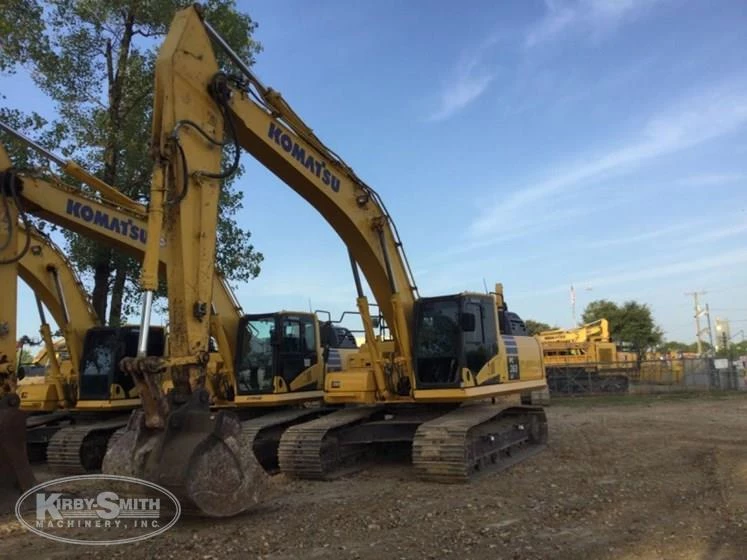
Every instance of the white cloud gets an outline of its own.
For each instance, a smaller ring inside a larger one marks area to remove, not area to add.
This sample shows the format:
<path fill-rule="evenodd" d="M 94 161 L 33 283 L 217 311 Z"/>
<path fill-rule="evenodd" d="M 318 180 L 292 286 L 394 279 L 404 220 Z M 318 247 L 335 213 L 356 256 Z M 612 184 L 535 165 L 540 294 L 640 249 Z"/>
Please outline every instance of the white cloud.
<path fill-rule="evenodd" d="M 729 184 L 737 182 L 747 183 L 747 174 L 741 173 L 707 173 L 688 177 L 677 181 L 677 184 L 685 186 L 709 186 L 725 184 Z"/>
<path fill-rule="evenodd" d="M 622 23 L 636 18 L 646 9 L 661 0 L 545 0 L 546 13 L 539 23 L 532 27 L 527 34 L 525 40 L 525 47 L 532 47 L 556 38 L 566 32 L 573 30 L 584 31 L 593 37 L 610 31 Z"/>
<path fill-rule="evenodd" d="M 700 258 L 687 258 L 660 265 L 650 265 L 642 266 L 637 270 L 631 270 L 632 266 L 628 266 L 628 271 L 615 271 L 608 274 L 586 278 L 575 284 L 580 285 L 598 287 L 619 284 L 628 284 L 638 281 L 651 280 L 701 271 L 711 271 L 715 269 L 727 267 L 732 268 L 747 261 L 747 248 L 719 253 L 712 256 Z M 521 297 L 547 295 L 568 291 L 568 285 L 557 285 L 544 289 L 534 290 L 530 292 L 517 292 L 513 297 Z"/>
<path fill-rule="evenodd" d="M 600 276 L 588 279 L 583 283 L 595 286 L 608 285 L 660 278 L 675 275 L 720 267 L 730 267 L 747 261 L 747 250 L 742 249 L 720 253 L 713 256 L 696 259 L 688 259 L 657 266 L 650 266 L 625 273 L 617 273 L 606 276 Z"/>
<path fill-rule="evenodd" d="M 495 76 L 494 72 L 487 70 L 482 62 L 484 54 L 498 39 L 498 35 L 491 35 L 473 51 L 464 55 L 454 69 L 439 95 L 438 107 L 428 116 L 427 121 L 438 121 L 446 119 L 453 115 L 480 97 L 488 88 Z"/>
<path fill-rule="evenodd" d="M 700 243 L 713 241 L 727 238 L 747 232 L 747 223 L 737 223 L 739 224 L 704 231 L 701 233 L 685 239 L 685 243 Z"/>
<path fill-rule="evenodd" d="M 428 120 L 433 121 L 438 121 L 443 120 L 451 116 L 475 100 L 485 92 L 493 77 L 492 75 L 484 74 L 473 76 L 468 73 L 466 73 L 447 86 L 441 94 L 441 98 L 438 109 L 430 115 Z"/>
<path fill-rule="evenodd" d="M 706 222 L 702 220 L 692 222 L 677 224 L 639 233 L 587 242 L 585 248 L 602 248 L 633 243 L 637 243 L 663 237 L 673 233 L 690 230 L 701 226 Z"/>
<path fill-rule="evenodd" d="M 534 185 L 515 191 L 507 196 L 503 192 L 493 205 L 488 204 L 482 215 L 472 226 L 471 233 L 478 238 L 499 231 L 507 216 L 516 215 L 517 211 L 536 204 L 579 189 L 592 179 L 597 179 L 612 173 L 624 172 L 658 157 L 686 149 L 734 131 L 747 123 L 747 88 L 743 83 L 737 86 L 716 88 L 682 100 L 673 108 L 656 115 L 644 126 L 641 137 L 617 148 L 588 159 L 566 169 L 552 170 L 546 179 Z"/>

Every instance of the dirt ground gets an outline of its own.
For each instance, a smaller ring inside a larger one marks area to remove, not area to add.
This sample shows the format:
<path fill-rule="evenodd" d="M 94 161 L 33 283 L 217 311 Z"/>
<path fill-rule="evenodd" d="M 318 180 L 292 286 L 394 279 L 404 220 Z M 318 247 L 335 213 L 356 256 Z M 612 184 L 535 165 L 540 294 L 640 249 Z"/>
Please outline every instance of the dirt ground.
<path fill-rule="evenodd" d="M 747 396 L 700 396 L 633 397 L 555 401 L 548 409 L 550 436 L 548 449 L 505 472 L 486 476 L 466 486 L 446 486 L 416 482 L 406 462 L 391 462 L 333 482 L 290 481 L 279 475 L 271 479 L 279 495 L 254 511 L 232 519 L 215 521 L 181 519 L 175 528 L 159 536 L 134 544 L 99 547 L 60 544 L 26 532 L 12 516 L 0 519 L 0 558 L 82 558 L 107 557 L 185 559 L 259 558 L 273 560 L 302 558 L 331 559 L 489 558 L 494 559 L 697 559 L 710 560 L 747 558 Z"/>

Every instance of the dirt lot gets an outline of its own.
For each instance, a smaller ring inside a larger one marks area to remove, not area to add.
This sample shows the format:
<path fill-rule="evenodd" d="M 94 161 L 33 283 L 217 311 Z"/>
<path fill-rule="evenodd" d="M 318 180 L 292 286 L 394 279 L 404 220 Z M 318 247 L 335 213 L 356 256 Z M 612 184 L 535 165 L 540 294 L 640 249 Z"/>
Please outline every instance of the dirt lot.
<path fill-rule="evenodd" d="M 556 559 L 733 559 L 747 557 L 747 395 L 715 397 L 629 397 L 556 402 L 548 409 L 551 443 L 545 451 L 506 472 L 482 478 L 467 486 L 443 486 L 415 482 L 406 463 L 389 463 L 334 482 L 300 482 L 274 477 L 279 496 L 255 511 L 230 520 L 214 521 L 183 520 L 166 534 L 135 544 L 105 547 L 88 547 L 59 544 L 26 532 L 12 517 L 0 520 L 0 558 L 86 558 L 101 557 L 202 559 L 243 558 L 289 559 L 296 558 L 341 559 L 457 558 Z"/>

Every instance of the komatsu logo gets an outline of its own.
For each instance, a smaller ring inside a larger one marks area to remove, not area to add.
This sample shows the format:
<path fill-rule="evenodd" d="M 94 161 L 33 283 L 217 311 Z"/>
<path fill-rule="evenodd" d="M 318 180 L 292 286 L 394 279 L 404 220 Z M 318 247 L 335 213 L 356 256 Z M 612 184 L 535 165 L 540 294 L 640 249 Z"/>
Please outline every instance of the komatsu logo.
<path fill-rule="evenodd" d="M 115 232 L 124 237 L 128 237 L 133 240 L 139 241 L 145 245 L 147 238 L 147 232 L 145 229 L 135 225 L 131 219 L 125 220 L 121 220 L 115 217 L 111 217 L 108 213 L 99 210 L 95 210 L 89 205 L 76 201 L 72 199 L 68 199 L 66 209 L 67 214 L 83 220 L 105 229 Z"/>
<path fill-rule="evenodd" d="M 40 536 L 60 542 L 89 545 L 105 545 L 131 543 L 158 535 L 175 525 L 181 515 L 181 506 L 175 495 L 166 489 L 154 483 L 131 477 L 115 475 L 91 474 L 54 479 L 38 485 L 24 493 L 16 503 L 16 516 L 26 528 Z"/>
<path fill-rule="evenodd" d="M 296 142 L 290 136 L 274 123 L 270 122 L 268 136 L 278 145 L 295 159 L 311 173 L 321 180 L 324 185 L 328 185 L 335 192 L 339 192 L 340 188 L 340 179 L 333 174 L 330 170 L 326 169 L 326 163 L 315 158 L 313 154 L 307 154 L 305 149 Z"/>

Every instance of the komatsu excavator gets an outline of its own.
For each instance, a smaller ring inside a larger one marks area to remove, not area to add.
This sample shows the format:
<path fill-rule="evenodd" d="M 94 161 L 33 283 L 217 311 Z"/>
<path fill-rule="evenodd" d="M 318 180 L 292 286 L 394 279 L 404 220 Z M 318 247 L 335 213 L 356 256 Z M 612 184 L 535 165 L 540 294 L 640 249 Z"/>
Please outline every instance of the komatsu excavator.
<path fill-rule="evenodd" d="M 217 349 L 211 348 L 207 378 L 211 407 L 236 408 L 244 422 L 243 429 L 263 467 L 270 472 L 276 469 L 279 432 L 283 427 L 328 412 L 330 408 L 302 406 L 322 399 L 322 379 L 325 371 L 339 369 L 350 349 L 331 340 L 322 340 L 317 315 L 302 312 L 284 311 L 244 316 L 229 287 L 216 271 L 210 320 L 212 337 L 217 341 Z M 48 174 L 44 176 L 31 170 L 14 171 L 4 149 L 0 145 L 0 178 L 6 185 L 6 200 L 10 199 L 9 209 L 17 208 L 134 256 L 142 255 L 147 235 L 146 213 L 143 207 L 69 162 L 65 162 L 1 122 L 0 128 L 62 167 L 70 174 L 86 183 L 97 194 L 91 195 Z M 110 368 L 106 375 L 99 375 L 96 394 L 87 391 L 65 402 L 73 402 L 73 409 L 61 402 L 55 375 L 47 383 L 26 387 L 22 391 L 21 408 L 36 411 L 68 410 L 96 412 L 103 418 L 109 411 L 132 410 L 139 402 L 132 379 L 116 366 L 125 352 L 134 354 L 133 341 L 137 340 L 137 326 L 118 329 L 102 328 L 85 339 L 90 352 L 100 352 L 116 343 L 120 349 L 117 356 L 105 351 Z M 109 438 L 116 429 L 127 424 L 121 415 L 98 428 L 94 421 L 65 427 L 59 420 L 71 416 L 59 414 L 33 420 L 35 428 L 29 435 L 30 446 L 43 452 L 52 469 L 70 473 L 98 469 Z M 84 312 L 82 288 L 70 266 L 59 252 L 49 249 L 55 256 L 54 274 L 45 276 L 52 284 L 47 287 L 47 297 L 56 289 L 58 299 L 63 300 L 65 290 L 77 298 L 73 311 L 80 309 L 69 322 L 81 343 L 95 321 L 91 308 Z M 85 374 L 85 367 L 78 367 L 80 351 L 71 358 L 67 386 L 77 388 L 74 381 Z M 273 338 L 268 348 L 258 344 L 270 324 L 272 333 L 283 337 L 281 345 Z M 0 301 L 3 316 L 14 314 L 13 299 L 2 297 Z M 18 252 L 21 265 L 31 257 L 24 249 L 25 235 L 20 235 Z M 156 352 L 160 354 L 163 343 L 162 332 L 158 336 Z M 161 257 L 160 272 L 166 274 L 165 251 Z M 262 331 L 249 343 L 258 324 Z M 170 386 L 167 378 L 162 385 Z"/>
<path fill-rule="evenodd" d="M 140 280 L 145 296 L 142 317 L 144 327 L 149 323 L 157 273 L 158 240 L 163 233 L 168 262 L 176 264 L 168 273 L 169 321 L 173 328 L 167 358 L 147 355 L 148 329 L 142 327 L 137 358 L 122 360 L 140 387 L 143 409 L 133 414 L 126 433 L 108 449 L 103 472 L 135 475 L 165 486 L 178 496 L 185 510 L 213 516 L 227 516 L 243 511 L 261 499 L 263 484 L 236 419 L 229 411 L 211 413 L 205 386 L 208 368 L 209 310 L 215 257 L 217 206 L 222 181 L 237 169 L 243 148 L 310 203 L 330 223 L 348 248 L 367 342 L 339 371 L 325 375 L 324 401 L 344 407 L 340 410 L 286 429 L 280 438 L 280 469 L 292 476 L 327 478 L 366 453 L 370 443 L 395 441 L 411 443 L 413 463 L 422 479 L 450 482 L 467 480 L 476 472 L 509 465 L 543 447 L 548 435 L 543 408 L 518 402 L 493 402 L 508 397 L 513 401 L 546 387 L 541 348 L 536 338 L 501 333 L 502 312 L 494 295 L 467 292 L 427 298 L 419 297 L 395 225 L 379 196 L 314 135 L 277 92 L 265 87 L 202 16 L 198 5 L 177 12 L 157 56 L 151 145 L 155 160 L 148 210 L 148 237 Z M 391 340 L 377 340 L 358 269 L 363 272 L 391 334 Z M 217 65 L 213 43 L 234 63 L 239 75 L 223 73 Z M 149 378 L 168 370 L 175 384 L 165 396 Z M 226 169 L 221 165 L 225 147 L 234 148 Z"/>

